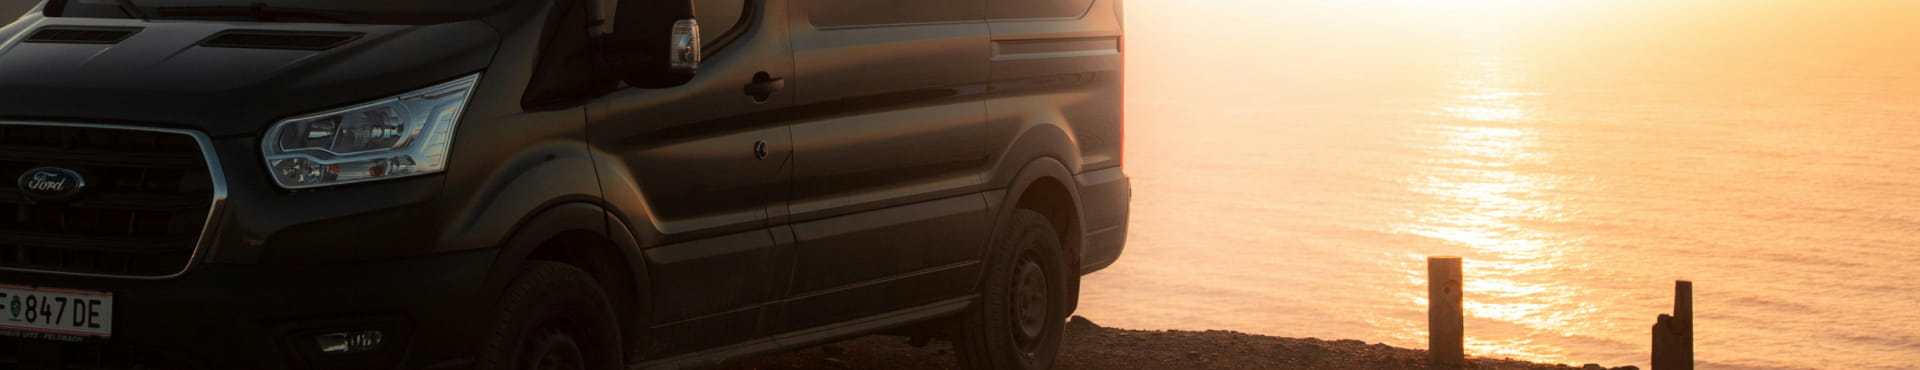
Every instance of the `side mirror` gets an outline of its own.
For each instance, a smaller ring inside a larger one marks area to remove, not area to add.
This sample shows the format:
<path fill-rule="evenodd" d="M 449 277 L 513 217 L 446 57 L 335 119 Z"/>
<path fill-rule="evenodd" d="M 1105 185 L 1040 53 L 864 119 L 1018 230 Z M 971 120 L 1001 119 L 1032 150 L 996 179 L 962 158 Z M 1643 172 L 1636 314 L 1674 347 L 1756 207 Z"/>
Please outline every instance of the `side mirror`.
<path fill-rule="evenodd" d="M 702 57 L 700 28 L 693 15 L 693 0 L 619 0 L 614 16 L 613 31 L 602 40 L 610 66 L 615 76 L 635 87 L 654 88 L 677 86 L 690 80 L 698 70 Z"/>

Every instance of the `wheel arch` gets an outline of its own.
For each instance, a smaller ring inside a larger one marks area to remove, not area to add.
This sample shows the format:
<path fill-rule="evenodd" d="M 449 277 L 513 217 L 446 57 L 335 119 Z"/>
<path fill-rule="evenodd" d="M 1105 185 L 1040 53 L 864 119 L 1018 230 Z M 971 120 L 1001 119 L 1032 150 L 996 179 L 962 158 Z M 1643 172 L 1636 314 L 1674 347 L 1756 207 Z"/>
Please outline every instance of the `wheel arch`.
<path fill-rule="evenodd" d="M 1070 127 L 1052 123 L 1033 123 L 1013 130 L 1015 136 L 1001 150 L 998 163 L 987 173 L 986 183 L 1005 194 L 999 198 L 989 198 L 998 209 L 993 210 L 996 235 L 1004 228 L 1014 209 L 1028 208 L 1041 213 L 1049 219 L 1062 238 L 1061 244 L 1068 259 L 1078 268 L 1084 232 L 1081 222 L 1083 211 L 1075 176 L 1081 168 L 1083 159 L 1070 131 Z M 997 245 L 999 235 L 993 240 Z"/>
<path fill-rule="evenodd" d="M 999 207 L 995 212 L 996 225 L 992 248 L 997 248 L 1008 235 L 1006 231 L 1014 213 L 1022 209 L 1034 211 L 1047 218 L 1061 239 L 1062 254 L 1067 260 L 1068 276 L 1075 277 L 1069 285 L 1070 297 L 1068 308 L 1069 313 L 1077 308 L 1079 287 L 1078 281 L 1084 232 L 1081 217 L 1083 213 L 1074 178 L 1066 165 L 1051 157 L 1042 157 L 1031 160 L 1011 181 L 1005 191 L 1005 195 L 998 200 Z"/>
<path fill-rule="evenodd" d="M 519 224 L 502 246 L 487 287 L 492 294 L 488 307 L 496 307 L 501 294 L 528 261 L 546 261 L 563 263 L 585 270 L 598 282 L 614 308 L 626 354 L 632 360 L 637 355 L 650 305 L 644 289 L 647 285 L 645 266 L 637 243 L 625 225 L 599 204 L 577 201 L 550 206 Z"/>

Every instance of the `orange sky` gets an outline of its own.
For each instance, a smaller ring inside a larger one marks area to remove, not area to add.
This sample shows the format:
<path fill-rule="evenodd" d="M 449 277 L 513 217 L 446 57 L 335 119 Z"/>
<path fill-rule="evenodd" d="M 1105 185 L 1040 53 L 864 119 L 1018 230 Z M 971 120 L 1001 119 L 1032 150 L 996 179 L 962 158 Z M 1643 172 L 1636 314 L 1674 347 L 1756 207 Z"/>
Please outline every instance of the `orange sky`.
<path fill-rule="evenodd" d="M 1888 47 L 1887 43 L 1913 40 L 1920 35 L 1920 24 L 1913 21 L 1920 13 L 1920 1 L 1888 0 L 1793 1 L 1789 0 L 1704 0 L 1682 1 L 1650 0 L 1364 0 L 1333 1 L 1255 0 L 1129 0 L 1130 20 L 1178 15 L 1179 21 L 1212 27 L 1192 27 L 1210 32 L 1273 32 L 1301 26 L 1352 32 L 1440 32 L 1470 30 L 1533 35 L 1539 37 L 1620 37 L 1644 41 L 1676 37 L 1706 42 L 1776 42 L 1796 44 L 1846 43 Z M 1149 31 L 1130 27 L 1130 36 L 1162 36 L 1136 32 Z"/>

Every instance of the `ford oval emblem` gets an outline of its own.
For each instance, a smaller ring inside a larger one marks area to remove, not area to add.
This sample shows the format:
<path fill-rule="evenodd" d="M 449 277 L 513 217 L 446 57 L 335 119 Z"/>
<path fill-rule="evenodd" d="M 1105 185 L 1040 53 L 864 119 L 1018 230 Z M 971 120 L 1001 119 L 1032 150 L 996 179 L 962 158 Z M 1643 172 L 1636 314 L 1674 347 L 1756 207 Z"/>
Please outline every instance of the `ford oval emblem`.
<path fill-rule="evenodd" d="M 83 176 L 77 171 L 65 168 L 55 167 L 40 167 L 26 171 L 18 180 L 19 189 L 30 198 L 42 201 L 61 201 L 70 199 L 80 193 L 87 185 Z"/>

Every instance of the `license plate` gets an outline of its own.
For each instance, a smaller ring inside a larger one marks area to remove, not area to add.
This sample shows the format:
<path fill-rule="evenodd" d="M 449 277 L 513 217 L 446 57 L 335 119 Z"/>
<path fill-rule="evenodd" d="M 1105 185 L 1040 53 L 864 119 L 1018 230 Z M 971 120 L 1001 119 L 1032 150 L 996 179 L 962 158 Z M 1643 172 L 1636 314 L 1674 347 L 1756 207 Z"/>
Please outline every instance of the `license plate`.
<path fill-rule="evenodd" d="M 48 334 L 47 339 L 79 339 L 74 337 L 110 338 L 112 330 L 112 294 L 107 292 L 0 285 L 0 331 L 10 331 Z"/>

